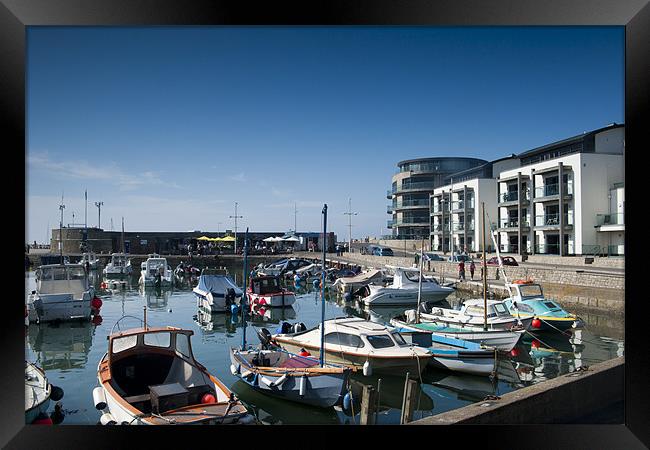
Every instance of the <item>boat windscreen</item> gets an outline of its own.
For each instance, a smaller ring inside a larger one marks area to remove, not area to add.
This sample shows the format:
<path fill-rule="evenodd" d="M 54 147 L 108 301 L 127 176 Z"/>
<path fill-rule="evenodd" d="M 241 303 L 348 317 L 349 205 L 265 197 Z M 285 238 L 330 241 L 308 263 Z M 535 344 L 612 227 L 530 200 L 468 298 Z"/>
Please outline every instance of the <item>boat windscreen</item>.
<path fill-rule="evenodd" d="M 366 338 L 373 348 L 379 349 L 382 348 L 386 348 L 395 346 L 393 340 L 387 335 L 367 335 Z"/>
<path fill-rule="evenodd" d="M 391 334 L 398 345 L 404 345 L 408 344 L 406 342 L 399 332 L 395 331 L 394 330 Z"/>
<path fill-rule="evenodd" d="M 84 279 L 86 278 L 86 274 L 84 269 L 80 267 L 76 268 L 70 268 L 69 271 L 69 276 L 70 280 Z"/>
<path fill-rule="evenodd" d="M 520 285 L 519 288 L 522 297 L 538 297 L 543 295 L 542 293 L 541 286 L 537 285 L 531 285 Z"/>

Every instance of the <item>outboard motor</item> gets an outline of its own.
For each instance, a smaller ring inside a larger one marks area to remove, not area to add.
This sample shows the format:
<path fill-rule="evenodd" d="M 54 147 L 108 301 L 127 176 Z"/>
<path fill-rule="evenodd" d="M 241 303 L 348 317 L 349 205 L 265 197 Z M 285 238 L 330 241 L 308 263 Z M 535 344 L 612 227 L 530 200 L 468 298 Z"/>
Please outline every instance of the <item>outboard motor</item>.
<path fill-rule="evenodd" d="M 298 333 L 306 330 L 306 325 L 305 327 L 304 323 L 296 323 L 292 328 L 293 333 Z"/>
<path fill-rule="evenodd" d="M 226 306 L 228 306 L 235 303 L 236 294 L 233 288 L 228 288 L 225 295 L 225 302 Z"/>
<path fill-rule="evenodd" d="M 292 326 L 290 323 L 286 322 L 282 322 L 281 326 L 279 329 L 279 333 L 282 334 L 286 334 L 291 332 Z"/>
<path fill-rule="evenodd" d="M 262 328 L 257 330 L 258 337 L 262 345 L 263 350 L 264 349 L 268 349 L 271 342 L 271 333 L 266 328 Z"/>
<path fill-rule="evenodd" d="M 427 303 L 421 303 L 420 306 L 420 312 L 423 313 L 430 313 L 431 311 Z"/>

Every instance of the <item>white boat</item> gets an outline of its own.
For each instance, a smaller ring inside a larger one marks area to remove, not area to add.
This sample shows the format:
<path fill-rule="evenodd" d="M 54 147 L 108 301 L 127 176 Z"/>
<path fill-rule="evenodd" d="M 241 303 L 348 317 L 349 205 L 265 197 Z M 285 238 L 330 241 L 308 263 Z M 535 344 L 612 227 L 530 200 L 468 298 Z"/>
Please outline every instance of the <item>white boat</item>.
<path fill-rule="evenodd" d="M 25 423 L 30 424 L 36 420 L 41 414 L 47 414 L 47 410 L 50 404 L 50 399 L 52 391 L 52 387 L 48 381 L 43 370 L 32 363 L 25 361 Z"/>
<path fill-rule="evenodd" d="M 421 302 L 437 302 L 443 300 L 455 290 L 450 287 L 441 286 L 434 278 L 421 276 L 419 269 L 412 268 L 387 266 L 394 269 L 394 275 L 392 284 L 386 287 L 378 285 L 368 284 L 370 294 L 362 299 L 363 303 L 368 306 L 375 305 L 415 305 L 418 301 L 418 288 L 419 284 L 418 277 L 422 277 L 421 290 Z"/>
<path fill-rule="evenodd" d="M 111 261 L 105 266 L 103 270 L 103 274 L 108 276 L 115 275 L 129 275 L 132 273 L 132 269 L 131 262 L 127 255 L 123 253 L 111 253 Z"/>
<path fill-rule="evenodd" d="M 99 260 L 93 252 L 86 252 L 82 254 L 82 257 L 79 263 L 85 267 L 87 266 L 89 269 L 94 270 L 98 268 L 99 266 Z"/>
<path fill-rule="evenodd" d="M 197 298 L 197 306 L 211 313 L 231 311 L 231 307 L 240 303 L 243 292 L 227 274 L 223 269 L 211 269 L 207 268 L 202 270 L 197 286 L 192 290 Z"/>
<path fill-rule="evenodd" d="M 353 293 L 370 284 L 382 284 L 386 281 L 388 277 L 382 270 L 376 269 L 372 269 L 352 277 L 341 277 L 336 279 L 336 281 L 331 286 L 336 288 L 341 293 Z"/>
<path fill-rule="evenodd" d="M 139 280 L 139 284 L 145 286 L 150 286 L 169 287 L 173 285 L 173 273 L 166 259 L 157 254 L 149 254 L 147 260 L 142 263 L 140 276 Z"/>
<path fill-rule="evenodd" d="M 108 351 L 98 363 L 98 385 L 93 391 L 94 406 L 103 412 L 100 420 L 101 424 L 150 425 L 191 424 L 241 424 L 254 422 L 245 407 L 223 383 L 207 371 L 193 356 L 190 340 L 193 331 L 172 327 L 148 328 L 145 323 L 144 328 L 137 328 L 109 335 Z"/>
<path fill-rule="evenodd" d="M 250 285 L 247 290 L 249 305 L 251 310 L 261 307 L 283 307 L 290 306 L 295 303 L 296 297 L 294 293 L 286 289 L 281 286 L 279 277 L 275 276 L 260 276 L 251 278 Z"/>
<path fill-rule="evenodd" d="M 296 333 L 277 334 L 273 335 L 273 341 L 292 353 L 298 353 L 304 349 L 315 354 L 320 351 L 321 327 L 324 326 L 324 342 L 325 358 L 327 362 L 349 365 L 355 367 L 363 367 L 364 376 L 373 372 L 404 373 L 409 372 L 414 378 L 422 373 L 432 356 L 426 349 L 407 343 L 399 333 L 395 331 L 390 332 L 386 326 L 355 317 L 331 319 L 312 329 Z"/>
<path fill-rule="evenodd" d="M 53 264 L 40 266 L 35 272 L 36 288 L 28 296 L 27 302 L 28 316 L 30 322 L 61 321 L 83 319 L 90 319 L 93 314 L 98 314 L 102 301 L 94 295 L 94 289 L 90 284 L 85 268 L 79 264 Z"/>
<path fill-rule="evenodd" d="M 525 332 L 523 329 L 515 331 L 501 330 L 486 330 L 460 326 L 456 326 L 428 321 L 418 323 L 415 318 L 416 310 L 406 310 L 405 315 L 407 320 L 403 321 L 396 318 L 390 320 L 391 325 L 415 331 L 426 332 L 445 337 L 460 339 L 495 348 L 500 351 L 509 352 L 515 347 Z"/>
<path fill-rule="evenodd" d="M 437 307 L 432 307 L 430 312 L 420 312 L 420 322 L 433 322 L 453 327 L 460 326 L 477 329 L 483 329 L 486 312 L 483 299 L 470 299 L 465 301 L 459 310 Z M 529 330 L 532 321 L 532 317 L 524 318 L 519 318 L 510 314 L 503 301 L 493 300 L 487 300 L 487 326 L 488 330 L 516 330 L 520 329 Z"/>

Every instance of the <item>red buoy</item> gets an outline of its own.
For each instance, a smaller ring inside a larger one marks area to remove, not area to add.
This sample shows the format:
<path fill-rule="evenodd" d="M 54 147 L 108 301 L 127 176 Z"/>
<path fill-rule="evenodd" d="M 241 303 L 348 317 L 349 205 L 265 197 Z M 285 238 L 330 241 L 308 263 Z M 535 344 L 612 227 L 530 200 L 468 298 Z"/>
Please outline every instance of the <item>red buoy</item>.
<path fill-rule="evenodd" d="M 102 282 L 100 285 L 101 290 L 102 289 L 106 289 L 107 288 L 107 284 L 106 282 Z"/>
<path fill-rule="evenodd" d="M 91 306 L 95 309 L 100 309 L 103 303 L 100 298 L 95 296 L 91 301 Z"/>
<path fill-rule="evenodd" d="M 536 349 L 539 348 L 540 342 L 536 339 L 532 341 L 531 346 Z"/>
<path fill-rule="evenodd" d="M 95 325 L 99 325 L 101 324 L 103 319 L 102 318 L 100 315 L 94 315 L 92 319 L 92 323 Z"/>
<path fill-rule="evenodd" d="M 510 355 L 513 357 L 517 357 L 519 354 L 519 350 L 517 348 L 513 348 L 510 352 Z"/>
<path fill-rule="evenodd" d="M 532 321 L 531 326 L 534 328 L 539 329 L 541 326 L 541 320 L 537 318 L 534 318 Z"/>
<path fill-rule="evenodd" d="M 201 401 L 202 404 L 211 403 L 216 403 L 216 399 L 215 396 L 210 393 L 207 393 L 202 396 Z"/>

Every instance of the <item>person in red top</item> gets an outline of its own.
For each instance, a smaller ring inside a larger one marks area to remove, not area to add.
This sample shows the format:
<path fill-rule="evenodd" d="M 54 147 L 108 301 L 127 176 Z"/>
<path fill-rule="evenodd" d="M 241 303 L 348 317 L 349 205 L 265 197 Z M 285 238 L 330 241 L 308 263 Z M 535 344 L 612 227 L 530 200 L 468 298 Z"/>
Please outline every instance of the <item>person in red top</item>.
<path fill-rule="evenodd" d="M 459 276 L 459 281 L 465 281 L 465 265 L 463 261 L 461 261 L 458 266 Z"/>

